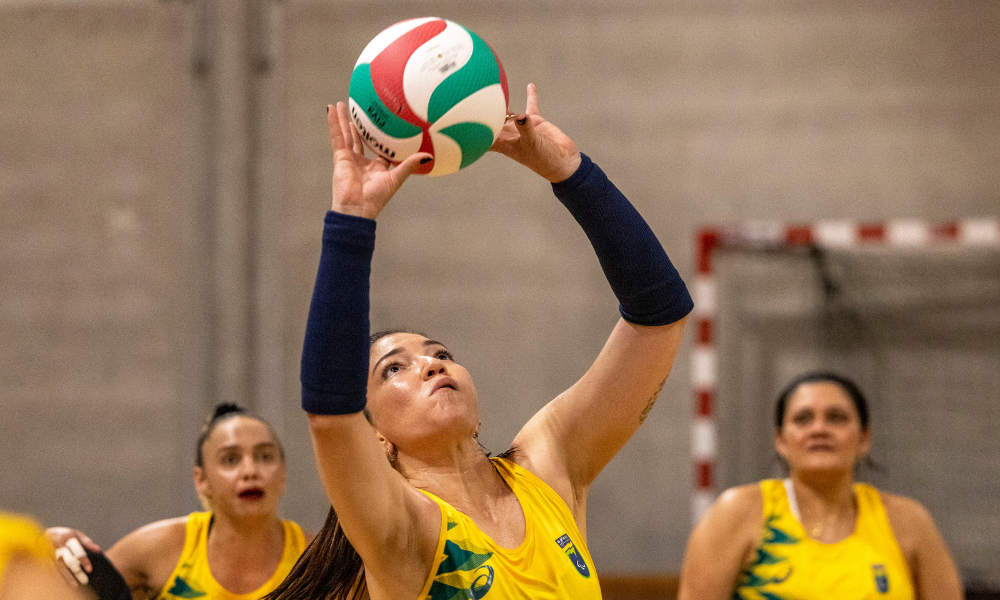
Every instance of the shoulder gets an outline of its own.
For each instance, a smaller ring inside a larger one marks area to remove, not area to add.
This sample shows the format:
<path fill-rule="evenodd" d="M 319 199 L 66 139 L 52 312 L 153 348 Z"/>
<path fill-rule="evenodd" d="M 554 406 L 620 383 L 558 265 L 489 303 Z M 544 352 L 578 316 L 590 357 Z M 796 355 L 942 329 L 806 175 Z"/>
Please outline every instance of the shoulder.
<path fill-rule="evenodd" d="M 730 488 L 723 492 L 713 504 L 708 513 L 717 519 L 744 521 L 748 519 L 754 519 L 755 526 L 763 516 L 763 495 L 761 487 L 759 483 Z"/>
<path fill-rule="evenodd" d="M 756 543 L 763 520 L 763 494 L 759 484 L 751 484 L 728 489 L 719 496 L 696 526 L 692 536 L 717 541 L 727 540 L 741 546 Z"/>
<path fill-rule="evenodd" d="M 183 516 L 154 522 L 133 531 L 114 544 L 107 552 L 108 557 L 117 567 L 121 561 L 126 561 L 145 570 L 150 570 L 168 563 L 172 566 L 179 558 L 185 544 L 188 516 Z"/>
<path fill-rule="evenodd" d="M 912 548 L 936 533 L 936 527 L 930 513 L 920 502 L 908 497 L 892 494 L 880 490 L 878 492 L 894 535 L 901 546 L 905 549 Z"/>

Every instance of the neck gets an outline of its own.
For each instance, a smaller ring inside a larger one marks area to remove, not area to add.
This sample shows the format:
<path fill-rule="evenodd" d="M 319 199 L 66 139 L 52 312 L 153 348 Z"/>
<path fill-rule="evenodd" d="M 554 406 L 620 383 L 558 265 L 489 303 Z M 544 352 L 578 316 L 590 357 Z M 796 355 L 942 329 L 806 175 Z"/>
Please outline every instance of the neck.
<path fill-rule="evenodd" d="M 504 495 L 509 489 L 496 471 L 488 457 L 483 453 L 477 442 L 470 437 L 468 442 L 464 442 L 453 447 L 448 453 L 428 456 L 399 455 L 397 468 L 410 483 L 419 489 L 427 491 L 439 497 L 465 512 L 461 507 L 472 507 L 481 506 Z"/>
<path fill-rule="evenodd" d="M 274 540 L 277 535 L 283 541 L 284 531 L 280 519 L 274 514 L 250 517 L 236 517 L 219 512 L 213 512 L 213 521 L 209 536 L 209 542 L 238 540 L 242 545 L 247 543 L 257 545 Z"/>
<path fill-rule="evenodd" d="M 852 473 L 824 473 L 818 474 L 793 472 L 791 476 L 800 504 L 804 501 L 829 507 L 848 505 L 853 506 L 853 486 L 854 482 Z"/>

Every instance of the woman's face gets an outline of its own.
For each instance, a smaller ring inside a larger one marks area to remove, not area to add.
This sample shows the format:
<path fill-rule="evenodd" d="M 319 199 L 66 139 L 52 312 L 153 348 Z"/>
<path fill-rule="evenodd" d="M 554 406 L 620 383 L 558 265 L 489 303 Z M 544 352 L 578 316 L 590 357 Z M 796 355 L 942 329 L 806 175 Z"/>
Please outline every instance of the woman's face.
<path fill-rule="evenodd" d="M 274 514 L 286 484 L 286 466 L 279 446 L 270 429 L 259 420 L 243 416 L 236 416 L 224 420 L 215 427 L 203 445 L 203 467 L 195 467 L 195 482 L 199 495 L 208 499 L 213 511 L 222 512 L 237 517 L 264 516 Z"/>
<path fill-rule="evenodd" d="M 417 334 L 397 333 L 379 339 L 371 348 L 368 387 L 368 406 L 375 428 L 395 449 L 408 453 L 418 452 L 428 444 L 443 444 L 445 448 L 454 440 L 472 436 L 478 425 L 478 409 L 476 392 L 470 374 L 453 360 L 452 355 L 443 344 Z"/>
<path fill-rule="evenodd" d="M 782 427 L 775 434 L 775 449 L 788 463 L 793 473 L 852 473 L 857 460 L 870 450 L 870 431 L 862 428 L 859 415 L 853 402 L 840 386 L 832 382 L 813 382 L 800 385 L 788 400 Z"/>

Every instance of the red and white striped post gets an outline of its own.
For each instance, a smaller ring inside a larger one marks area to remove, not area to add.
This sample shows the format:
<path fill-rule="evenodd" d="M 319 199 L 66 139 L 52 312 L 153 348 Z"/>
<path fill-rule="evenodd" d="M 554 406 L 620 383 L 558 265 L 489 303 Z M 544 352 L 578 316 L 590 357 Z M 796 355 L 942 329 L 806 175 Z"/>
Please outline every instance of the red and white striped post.
<path fill-rule="evenodd" d="M 713 265 L 715 251 L 721 248 L 731 249 L 769 247 L 817 246 L 823 248 L 848 248 L 872 245 L 906 248 L 928 247 L 949 244 L 964 246 L 1000 247 L 1000 219 L 988 218 L 936 223 L 928 223 L 917 220 L 898 220 L 881 223 L 860 223 L 848 221 L 822 221 L 812 224 L 753 223 L 730 227 L 712 227 L 699 230 L 696 237 L 694 292 L 695 337 L 692 359 L 692 385 L 694 396 L 694 410 L 691 435 L 691 455 L 694 484 L 692 500 L 692 519 L 696 524 L 715 500 L 717 494 L 715 472 L 717 452 L 714 404 L 718 379 L 718 365 L 715 342 L 716 330 L 715 323 L 717 308 L 715 275 Z"/>

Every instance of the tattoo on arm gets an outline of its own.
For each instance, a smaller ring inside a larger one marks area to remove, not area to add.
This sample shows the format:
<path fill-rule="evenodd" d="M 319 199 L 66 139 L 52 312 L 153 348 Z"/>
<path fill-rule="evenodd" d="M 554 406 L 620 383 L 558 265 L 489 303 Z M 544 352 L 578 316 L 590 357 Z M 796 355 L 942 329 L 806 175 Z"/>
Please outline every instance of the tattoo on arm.
<path fill-rule="evenodd" d="M 666 377 L 659 385 L 654 393 L 647 402 L 647 404 L 642 411 L 639 418 L 639 423 L 642 424 L 647 418 L 666 382 Z"/>

